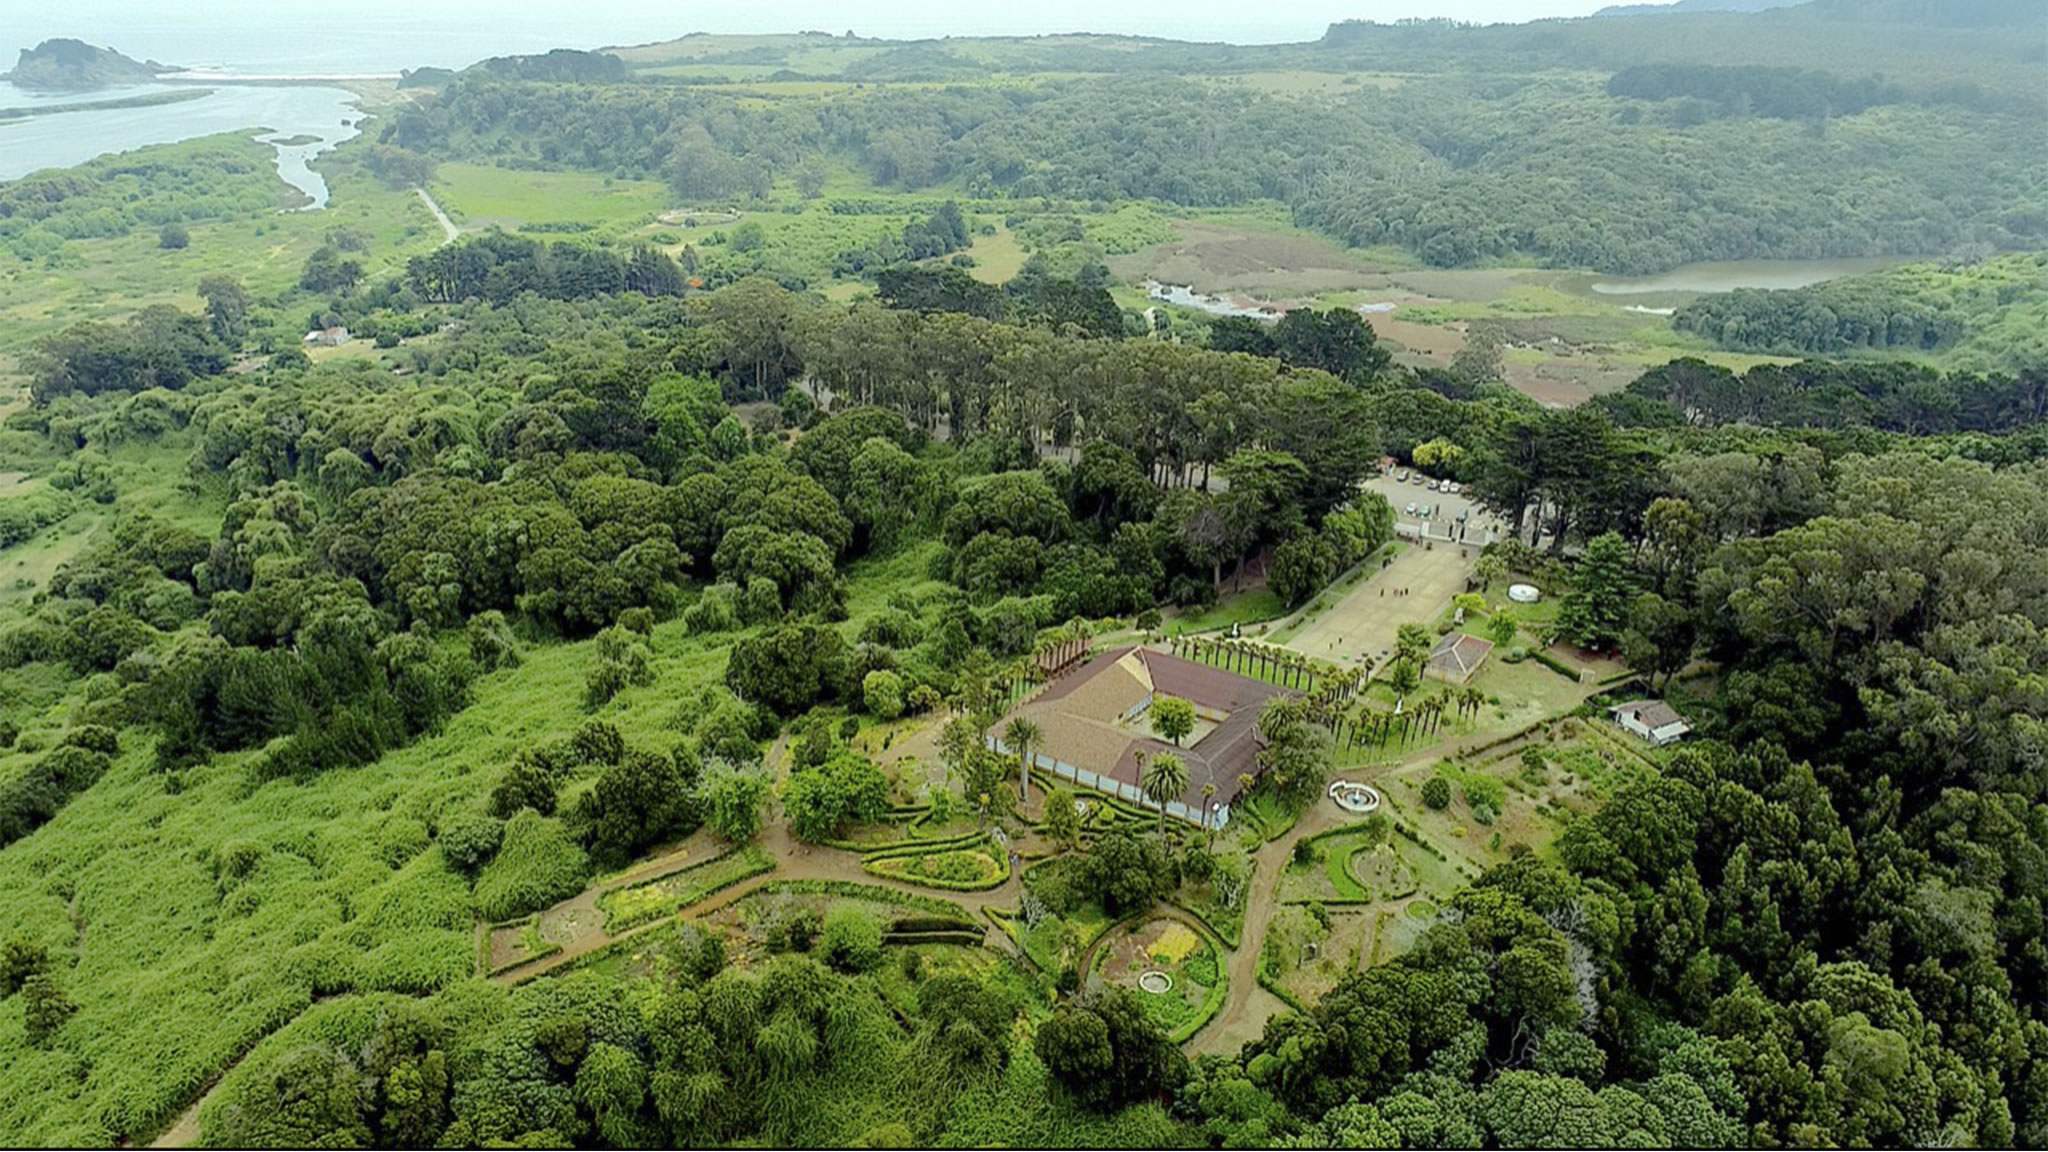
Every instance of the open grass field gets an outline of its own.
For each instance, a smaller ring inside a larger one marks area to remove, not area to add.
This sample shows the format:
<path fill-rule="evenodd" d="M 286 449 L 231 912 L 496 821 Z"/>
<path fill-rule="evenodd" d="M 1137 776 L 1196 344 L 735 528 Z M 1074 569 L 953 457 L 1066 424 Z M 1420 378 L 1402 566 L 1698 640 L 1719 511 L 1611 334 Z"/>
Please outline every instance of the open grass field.
<path fill-rule="evenodd" d="M 448 212 L 465 227 L 499 226 L 511 230 L 542 224 L 588 224 L 594 227 L 633 227 L 652 223 L 658 213 L 675 206 L 673 194 L 665 185 L 654 181 L 619 179 L 586 173 L 522 171 L 465 163 L 443 163 L 436 168 L 433 191 Z"/>

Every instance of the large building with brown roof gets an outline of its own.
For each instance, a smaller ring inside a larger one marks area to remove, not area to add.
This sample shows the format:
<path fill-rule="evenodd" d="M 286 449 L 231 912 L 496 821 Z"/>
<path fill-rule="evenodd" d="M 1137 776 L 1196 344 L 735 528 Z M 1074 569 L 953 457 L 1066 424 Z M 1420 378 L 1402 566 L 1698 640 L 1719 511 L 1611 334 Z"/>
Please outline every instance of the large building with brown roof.
<path fill-rule="evenodd" d="M 1256 724 L 1266 700 L 1291 691 L 1144 647 L 1123 647 L 1102 652 L 1016 710 L 1037 725 L 1043 736 L 1033 751 L 1034 763 L 1059 777 L 1150 807 L 1140 788 L 1139 755 L 1178 754 L 1187 766 L 1189 783 L 1182 797 L 1167 804 L 1168 814 L 1193 823 L 1222 827 L 1246 780 L 1256 774 L 1262 741 Z M 1157 696 L 1177 697 L 1193 704 L 1199 717 L 1196 730 L 1181 747 L 1157 738 L 1150 730 L 1148 711 Z M 999 739 L 991 738 L 992 746 L 1007 752 Z"/>

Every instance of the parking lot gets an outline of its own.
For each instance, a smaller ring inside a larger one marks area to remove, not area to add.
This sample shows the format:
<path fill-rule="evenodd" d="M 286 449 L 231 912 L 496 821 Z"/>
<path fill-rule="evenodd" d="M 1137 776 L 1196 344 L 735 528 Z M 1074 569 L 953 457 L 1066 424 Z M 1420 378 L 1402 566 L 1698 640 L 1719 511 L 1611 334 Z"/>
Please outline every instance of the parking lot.
<path fill-rule="evenodd" d="M 1427 482 L 1400 482 L 1397 478 L 1403 470 L 1397 468 L 1392 474 L 1376 476 L 1363 486 L 1387 499 L 1394 509 L 1397 534 L 1405 538 L 1423 537 L 1440 541 L 1459 541 L 1476 546 L 1483 546 L 1500 536 L 1504 530 L 1498 519 L 1475 504 L 1468 489 L 1453 493 L 1429 490 Z M 1420 512 L 1425 504 L 1431 511 L 1426 518 Z"/>

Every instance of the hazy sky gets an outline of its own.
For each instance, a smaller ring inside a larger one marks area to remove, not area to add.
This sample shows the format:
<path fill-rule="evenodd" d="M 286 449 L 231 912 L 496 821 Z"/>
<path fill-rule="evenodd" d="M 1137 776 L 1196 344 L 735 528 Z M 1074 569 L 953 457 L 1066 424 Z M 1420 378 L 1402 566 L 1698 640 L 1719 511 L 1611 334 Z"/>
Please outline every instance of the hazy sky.
<path fill-rule="evenodd" d="M 1482 22 L 1588 14 L 1607 0 L 1186 0 L 836 0 L 358 0 L 330 8 L 279 3 L 275 0 L 70 0 L 36 5 L 18 0 L 0 5 L 0 54 L 55 36 L 75 36 L 137 55 L 184 63 L 284 58 L 295 52 L 317 58 L 336 41 L 349 41 L 352 57 L 364 42 L 382 40 L 393 60 L 426 63 L 472 45 L 487 45 L 480 53 L 657 40 L 693 32 L 756 32 L 813 29 L 892 37 L 1092 31 L 1245 42 L 1313 39 L 1335 20 L 1443 16 Z"/>

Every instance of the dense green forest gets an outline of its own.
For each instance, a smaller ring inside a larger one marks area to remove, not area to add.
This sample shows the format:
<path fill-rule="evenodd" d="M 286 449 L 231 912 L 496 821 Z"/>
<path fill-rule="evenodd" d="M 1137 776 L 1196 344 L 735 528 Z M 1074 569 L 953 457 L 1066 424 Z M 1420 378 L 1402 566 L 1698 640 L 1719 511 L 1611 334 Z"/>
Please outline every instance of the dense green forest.
<path fill-rule="evenodd" d="M 0 1138 L 27 1146 L 1647 1147 L 2048 1146 L 2048 369 L 2038 299 L 2047 243 L 2025 42 L 2013 5 L 1836 0 L 1791 9 L 1495 26 L 1338 24 L 1317 44 L 1241 47 L 1095 37 L 899 42 L 805 34 L 501 57 L 455 74 L 423 71 L 324 167 L 332 206 L 288 217 L 263 153 L 232 137 L 181 144 L 0 184 L 11 333 L 0 439 Z M 1458 351 L 1433 360 L 1393 346 L 1345 290 L 1276 316 L 1215 318 L 1139 296 L 1109 268 L 1220 209 L 1246 210 L 1220 248 L 1294 221 L 1418 267 L 1534 263 L 1629 273 L 1698 259 L 1954 252 L 1954 258 L 1795 290 L 1702 296 L 1655 329 L 1669 345 L 1588 403 L 1547 405 L 1508 382 L 1533 333 L 1461 312 Z M 1138 648 L 1257 688 L 1253 767 L 1215 797 L 1192 778 L 1217 717 L 1156 687 L 1111 727 L 1134 740 L 1133 792 L 1095 792 L 1045 768 L 1048 686 Z M 33 291 L 116 255 L 164 293 L 113 301 Z M 1629 736 L 1609 709 L 1662 699 L 1695 729 L 1669 748 Z M 1432 649 L 1461 635 L 1492 644 L 1478 672 L 1448 679 Z M 1335 779 L 1377 788 L 1369 817 L 1332 805 Z M 452 188 L 476 209 L 441 231 L 425 205 Z M 1221 829 L 1168 813 L 1228 799 Z"/>
<path fill-rule="evenodd" d="M 1330 56 L 1355 39 L 1334 29 L 1322 55 L 1302 59 L 1280 50 L 1179 58 L 1171 76 L 1142 65 L 1170 48 L 1144 42 L 1115 46 L 1120 66 L 1108 68 L 1085 37 L 1020 61 L 995 48 L 914 46 L 880 49 L 823 36 L 732 54 L 767 80 L 801 81 L 813 74 L 752 62 L 843 57 L 845 79 L 920 83 L 804 95 L 725 92 L 716 72 L 670 74 L 658 46 L 628 51 L 637 68 L 623 72 L 612 58 L 506 58 L 468 70 L 382 129 L 387 143 L 431 155 L 665 178 L 688 201 L 763 195 L 824 153 L 869 174 L 878 185 L 912 191 L 945 187 L 981 197 L 1145 200 L 1210 207 L 1280 199 L 1306 224 L 1354 246 L 1397 245 L 1440 267 L 1514 261 L 1624 273 L 1655 272 L 1687 261 L 1925 254 L 1984 244 L 1998 251 L 2044 245 L 2038 166 L 2004 142 L 2023 137 L 2043 112 L 2038 90 L 1933 82 L 1924 66 L 1908 81 L 1879 78 L 1867 61 L 1838 70 L 1693 61 L 1669 49 L 1663 62 L 1605 66 L 1589 61 L 1481 65 L 1471 49 L 1497 38 L 1541 39 L 1532 29 L 1443 27 L 1367 28 L 1364 44 L 1386 37 L 1407 51 L 1442 37 L 1460 46 L 1456 68 L 1423 54 L 1388 81 L 1288 93 L 1229 83 L 1232 74 L 1271 67 L 1339 71 L 1374 65 Z M 1785 37 L 1820 49 L 1899 27 L 1807 19 Z M 1553 37 L 1601 37 L 1652 21 L 1592 21 L 1543 30 Z M 986 82 L 997 71 L 1116 72 L 1054 81 Z M 884 70 L 884 62 L 906 57 L 952 59 L 942 74 Z M 724 56 L 680 57 L 712 71 Z"/>

